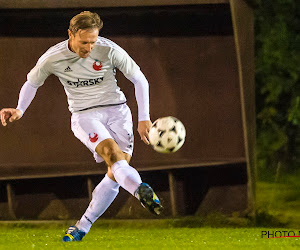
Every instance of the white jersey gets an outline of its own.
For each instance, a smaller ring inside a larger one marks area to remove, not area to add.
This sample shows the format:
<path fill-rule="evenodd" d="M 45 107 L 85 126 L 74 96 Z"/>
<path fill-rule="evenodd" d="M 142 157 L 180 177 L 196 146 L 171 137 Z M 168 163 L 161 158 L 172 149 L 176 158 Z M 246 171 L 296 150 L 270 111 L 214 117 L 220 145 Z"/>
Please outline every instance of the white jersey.
<path fill-rule="evenodd" d="M 87 58 L 81 58 L 75 53 L 68 48 L 68 40 L 61 42 L 50 48 L 41 56 L 33 69 L 28 73 L 27 78 L 29 82 L 37 87 L 41 86 L 49 75 L 53 74 L 57 76 L 64 87 L 68 99 L 69 109 L 72 113 L 94 107 L 99 106 L 109 106 L 126 102 L 126 97 L 118 86 L 115 76 L 117 68 L 129 79 L 134 77 L 135 73 L 140 71 L 139 67 L 129 55 L 119 46 L 113 42 L 103 37 L 98 37 L 96 44 Z"/>

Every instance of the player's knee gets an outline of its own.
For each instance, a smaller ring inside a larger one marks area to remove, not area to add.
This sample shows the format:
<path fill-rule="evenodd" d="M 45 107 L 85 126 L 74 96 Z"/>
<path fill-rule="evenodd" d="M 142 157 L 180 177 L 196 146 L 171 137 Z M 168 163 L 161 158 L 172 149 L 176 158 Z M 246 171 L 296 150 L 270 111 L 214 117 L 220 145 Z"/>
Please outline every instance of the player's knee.
<path fill-rule="evenodd" d="M 115 148 L 105 147 L 103 151 L 106 158 L 109 159 L 110 163 L 113 163 L 123 158 L 122 156 L 123 156 L 122 152 L 118 149 Z"/>
<path fill-rule="evenodd" d="M 107 141 L 103 143 L 101 143 L 99 144 L 96 149 L 97 153 L 105 160 L 108 166 L 110 166 L 117 161 L 124 159 L 124 155 L 123 153 L 115 142 Z"/>
<path fill-rule="evenodd" d="M 118 152 L 114 151 L 112 152 L 108 155 L 109 160 L 111 165 L 116 162 L 120 160 L 123 160 L 123 156 L 122 158 L 123 155 Z"/>

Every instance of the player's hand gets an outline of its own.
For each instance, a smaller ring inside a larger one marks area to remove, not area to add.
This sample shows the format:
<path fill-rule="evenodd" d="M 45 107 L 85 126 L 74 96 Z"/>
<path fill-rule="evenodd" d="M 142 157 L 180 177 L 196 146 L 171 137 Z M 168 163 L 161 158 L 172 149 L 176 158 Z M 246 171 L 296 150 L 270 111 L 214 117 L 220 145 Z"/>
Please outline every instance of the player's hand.
<path fill-rule="evenodd" d="M 148 145 L 150 144 L 149 139 L 149 132 L 152 125 L 152 122 L 149 120 L 145 121 L 139 121 L 138 126 L 138 132 L 140 136 L 142 141 L 146 144 Z"/>
<path fill-rule="evenodd" d="M 4 108 L 0 111 L 1 121 L 2 125 L 5 126 L 7 125 L 7 121 L 12 122 L 18 120 L 22 117 L 22 112 L 20 110 L 12 108 Z"/>

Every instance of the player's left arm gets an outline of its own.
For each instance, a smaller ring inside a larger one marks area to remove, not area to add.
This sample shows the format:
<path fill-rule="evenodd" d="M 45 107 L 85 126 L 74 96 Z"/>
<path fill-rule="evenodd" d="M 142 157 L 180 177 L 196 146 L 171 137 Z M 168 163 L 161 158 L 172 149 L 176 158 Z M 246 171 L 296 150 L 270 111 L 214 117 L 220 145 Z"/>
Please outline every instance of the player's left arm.
<path fill-rule="evenodd" d="M 152 123 L 150 119 L 149 88 L 149 84 L 145 76 L 141 71 L 139 67 L 132 58 L 128 55 L 126 51 L 118 47 L 120 49 L 113 50 L 112 57 L 112 61 L 115 66 L 124 74 L 124 76 L 134 84 L 136 101 L 137 101 L 138 111 L 138 132 L 140 136 L 142 141 L 148 145 L 149 145 L 149 133 Z"/>
<path fill-rule="evenodd" d="M 152 122 L 149 120 L 145 120 L 147 121 L 139 121 L 138 124 L 138 131 L 140 135 L 141 139 L 144 143 L 148 145 L 150 144 L 149 139 L 149 132 L 152 125 Z"/>
<path fill-rule="evenodd" d="M 152 123 L 150 119 L 149 90 L 149 85 L 147 80 L 143 73 L 139 70 L 133 75 L 135 76 L 128 78 L 134 85 L 135 89 L 135 95 L 138 107 L 138 131 L 140 136 L 144 143 L 148 145 L 150 144 L 149 141 L 149 132 L 152 125 Z"/>

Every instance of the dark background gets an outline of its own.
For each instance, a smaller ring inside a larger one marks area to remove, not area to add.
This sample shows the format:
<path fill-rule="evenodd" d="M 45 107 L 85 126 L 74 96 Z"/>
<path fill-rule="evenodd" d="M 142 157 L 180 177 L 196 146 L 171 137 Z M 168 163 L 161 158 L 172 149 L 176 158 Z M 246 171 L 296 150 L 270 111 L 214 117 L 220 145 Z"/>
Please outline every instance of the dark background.
<path fill-rule="evenodd" d="M 141 168 L 146 164 L 155 161 L 168 163 L 177 161 L 200 162 L 223 159 L 230 160 L 244 157 L 240 108 L 238 75 L 231 19 L 228 5 L 218 5 L 151 7 L 146 8 L 140 7 L 94 9 L 90 10 L 99 13 L 105 24 L 101 35 L 111 39 L 125 49 L 139 65 L 149 81 L 150 89 L 151 116 L 153 121 L 159 117 L 171 115 L 180 119 L 186 127 L 187 133 L 186 143 L 180 151 L 173 155 L 158 154 L 142 143 L 136 133 L 133 162 L 144 162 L 136 167 Z M 85 161 L 93 162 L 93 157 L 85 147 L 75 138 L 70 130 L 70 115 L 68 111 L 64 92 L 57 78 L 52 75 L 39 90 L 33 102 L 20 121 L 0 130 L 2 137 L 0 156 L 2 163 L 78 162 Z M 0 23 L 10 23 L 0 27 L 1 72 L 2 82 L 0 94 L 0 107 L 16 106 L 19 90 L 26 79 L 26 75 L 35 64 L 37 60 L 49 47 L 66 38 L 69 19 L 82 9 L 24 9 L 20 10 L 8 9 L 0 11 Z M 119 84 L 127 96 L 129 105 L 132 109 L 136 131 L 137 113 L 133 85 L 120 74 L 118 74 Z"/>
<path fill-rule="evenodd" d="M 137 131 L 137 111 L 133 85 L 119 72 L 117 76 L 119 85 L 126 94 L 134 118 L 135 148 L 131 164 L 139 170 L 143 181 L 150 183 L 161 199 L 165 208 L 164 216 L 201 215 L 216 211 L 228 214 L 236 211 L 246 213 L 253 211 L 255 172 L 254 149 L 255 140 L 253 70 L 253 13 L 244 1 L 240 0 L 231 5 L 226 1 L 216 4 L 129 7 L 87 8 L 100 14 L 105 24 L 101 35 L 111 39 L 125 49 L 139 65 L 150 83 L 150 104 L 152 121 L 163 116 L 175 116 L 184 123 L 187 133 L 186 142 L 176 154 L 160 154 L 140 141 Z M 95 185 L 103 178 L 106 168 L 103 164 L 96 164 L 91 153 L 70 131 L 70 116 L 63 88 L 55 76 L 50 76 L 39 90 L 35 98 L 21 120 L 0 129 L 1 139 L 0 148 L 1 176 L 0 218 L 77 219 L 85 210 Z M 0 21 L 4 24 L 0 28 L 0 73 L 2 80 L 0 87 L 0 107 L 15 107 L 21 87 L 26 80 L 26 75 L 35 64 L 39 57 L 51 46 L 66 39 L 69 20 L 85 8 L 21 8 L 1 9 Z M 104 216 L 116 218 L 146 218 L 152 216 L 122 189 L 119 196 Z"/>

